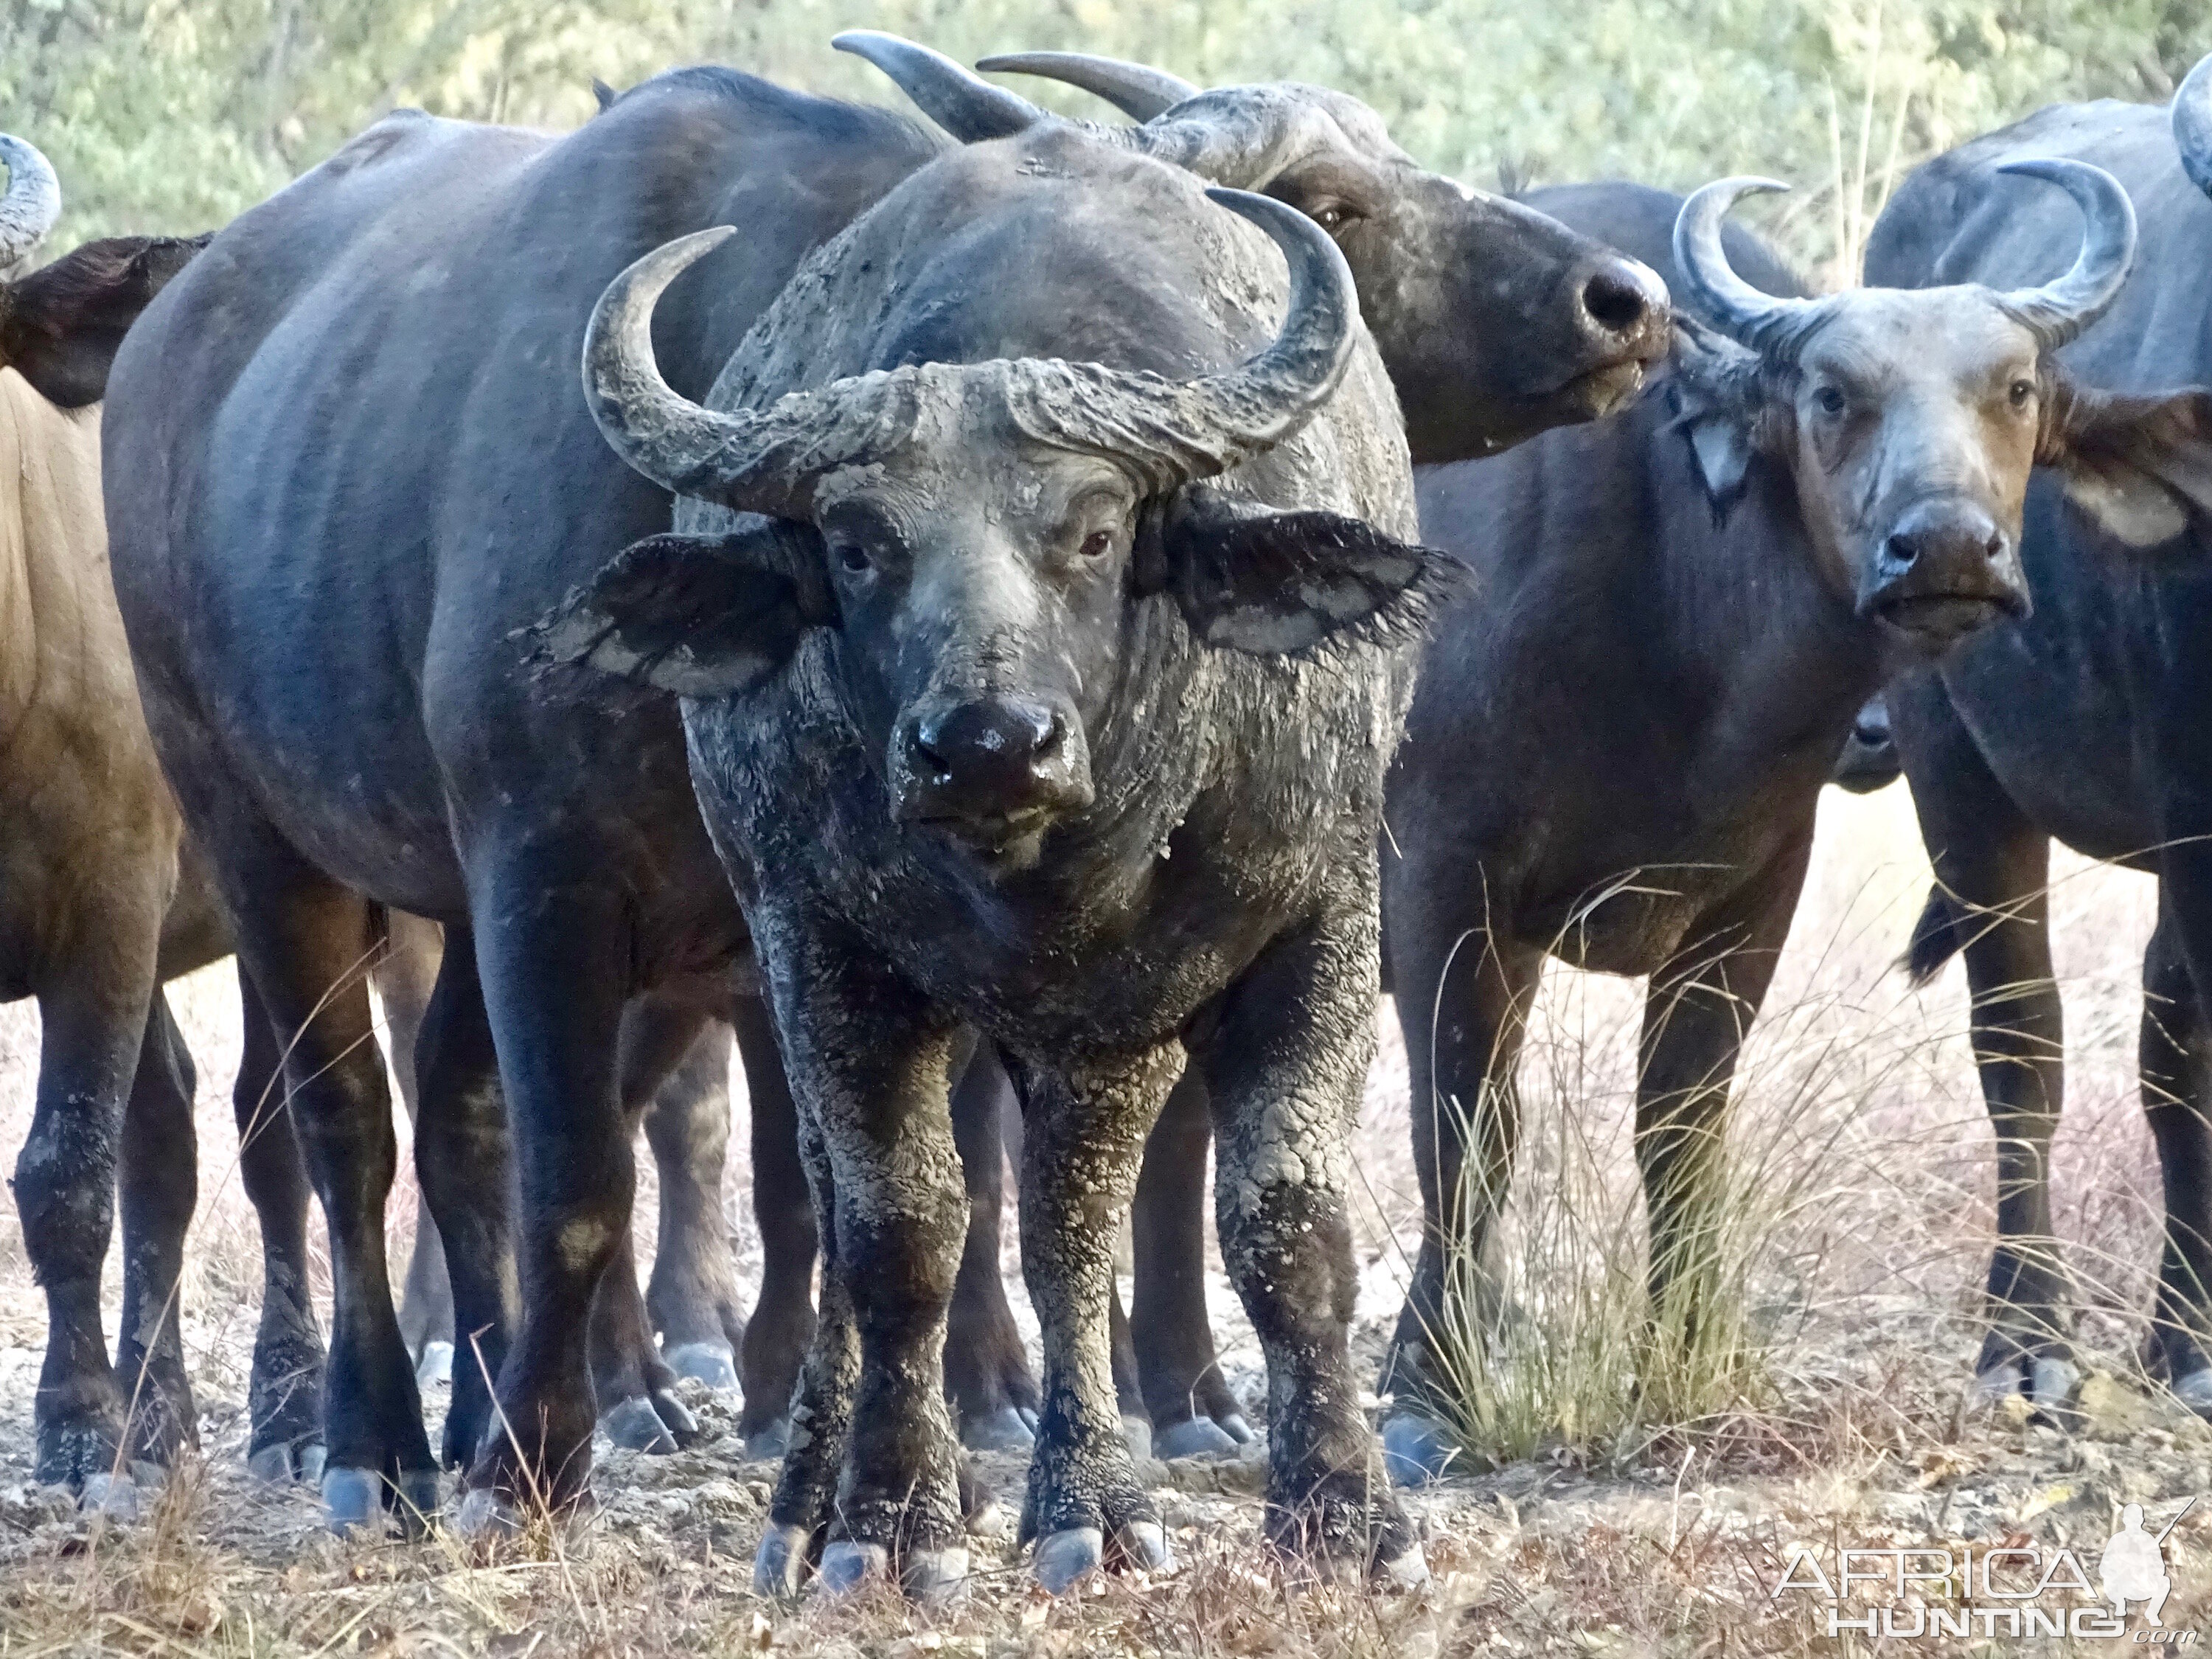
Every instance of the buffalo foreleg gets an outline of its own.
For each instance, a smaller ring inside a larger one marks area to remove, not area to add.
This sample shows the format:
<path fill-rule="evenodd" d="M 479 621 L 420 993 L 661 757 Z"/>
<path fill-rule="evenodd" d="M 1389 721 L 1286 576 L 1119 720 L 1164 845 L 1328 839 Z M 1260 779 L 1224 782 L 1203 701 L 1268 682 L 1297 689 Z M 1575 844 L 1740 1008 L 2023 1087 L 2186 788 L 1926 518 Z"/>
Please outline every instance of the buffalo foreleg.
<path fill-rule="evenodd" d="M 2172 900 L 2177 886 L 2170 872 L 2162 884 L 2159 924 L 2146 954 L 2139 1070 L 2143 1103 L 2160 1159 L 2166 1209 L 2165 1238 L 2149 1345 L 2154 1369 L 2166 1377 L 2179 1396 L 2200 1413 L 2212 1415 L 2212 1026 L 2181 938 L 2185 930 Z"/>
<path fill-rule="evenodd" d="M 1006 1292 L 1000 1260 L 1004 1206 L 1006 1153 L 1001 1123 L 1010 1088 L 1003 1068 L 988 1043 L 976 1043 L 951 1097 L 951 1122 L 963 1173 L 969 1212 L 964 1245 L 949 1316 L 945 1356 L 946 1380 L 965 1443 L 980 1449 L 1026 1449 L 1031 1445 L 1041 1400 Z"/>
<path fill-rule="evenodd" d="M 181 1447 L 198 1443 L 195 1408 L 185 1368 L 178 1306 L 185 1234 L 197 1196 L 196 1134 L 191 1114 L 196 1083 L 193 1064 L 161 990 L 152 996 L 138 1068 L 124 1120 L 120 1173 L 125 1284 L 116 1369 L 129 1412 L 131 1456 L 165 1467 Z"/>

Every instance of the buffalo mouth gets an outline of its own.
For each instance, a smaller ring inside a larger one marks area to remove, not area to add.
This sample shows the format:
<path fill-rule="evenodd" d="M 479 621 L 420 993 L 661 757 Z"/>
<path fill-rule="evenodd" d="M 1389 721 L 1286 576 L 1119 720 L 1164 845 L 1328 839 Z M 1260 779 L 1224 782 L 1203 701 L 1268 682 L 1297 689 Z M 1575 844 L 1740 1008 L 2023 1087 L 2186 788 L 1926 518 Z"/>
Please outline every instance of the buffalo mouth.
<path fill-rule="evenodd" d="M 1649 365 L 1648 360 L 1632 356 L 1591 368 L 1568 381 L 1553 394 L 1553 401 L 1589 420 L 1605 417 L 1625 407 L 1638 395 L 1645 383 Z"/>
<path fill-rule="evenodd" d="M 2026 604 L 2015 598 L 1983 593 L 1929 593 L 1898 596 L 1878 600 L 1869 608 L 1869 613 L 1880 622 L 1929 648 L 1939 651 L 1969 634 L 2007 618 L 2020 618 L 2027 614 Z"/>
<path fill-rule="evenodd" d="M 1049 806 L 1036 805 L 1003 811 L 978 814 L 924 815 L 915 822 L 989 863 L 1006 865 L 1033 863 L 1037 843 L 1058 817 Z"/>

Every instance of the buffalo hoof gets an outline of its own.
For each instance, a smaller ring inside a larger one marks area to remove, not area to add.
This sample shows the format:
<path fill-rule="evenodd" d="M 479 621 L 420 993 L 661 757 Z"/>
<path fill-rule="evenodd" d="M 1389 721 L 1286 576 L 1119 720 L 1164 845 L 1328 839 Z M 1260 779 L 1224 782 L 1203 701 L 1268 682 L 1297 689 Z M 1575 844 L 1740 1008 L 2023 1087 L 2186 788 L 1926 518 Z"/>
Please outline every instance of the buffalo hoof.
<path fill-rule="evenodd" d="M 2194 1372 L 2180 1379 L 2172 1385 L 2173 1395 L 2193 1413 L 2201 1417 L 2212 1418 L 2212 1368 Z"/>
<path fill-rule="evenodd" d="M 1156 1429 L 1152 1440 L 1156 1456 L 1166 1460 L 1186 1458 L 1218 1458 L 1235 1456 L 1240 1443 L 1211 1417 L 1198 1415 L 1163 1429 Z"/>
<path fill-rule="evenodd" d="M 780 1417 L 747 1436 L 744 1443 L 745 1459 L 755 1462 L 781 1460 L 789 1449 L 791 1426 L 788 1415 Z"/>
<path fill-rule="evenodd" d="M 1240 1446 L 1251 1445 L 1258 1437 L 1247 1419 L 1241 1413 L 1231 1412 L 1224 1414 L 1216 1414 L 1212 1419 L 1228 1436 Z"/>
<path fill-rule="evenodd" d="M 404 1537 L 417 1540 L 428 1533 L 431 1522 L 441 1508 L 440 1476 L 436 1469 L 403 1470 L 398 1478 L 393 1509 Z"/>
<path fill-rule="evenodd" d="M 385 1482 L 381 1474 L 374 1470 L 339 1466 L 326 1468 L 320 1486 L 329 1530 L 340 1535 L 363 1534 L 380 1537 L 383 1530 Z"/>
<path fill-rule="evenodd" d="M 1458 1449 L 1438 1425 L 1413 1414 L 1398 1414 L 1384 1422 L 1382 1437 L 1386 1472 L 1395 1485 L 1407 1487 L 1423 1486 L 1443 1474 Z"/>
<path fill-rule="evenodd" d="M 1103 1565 L 1104 1540 L 1100 1528 L 1079 1527 L 1058 1531 L 1039 1540 L 1032 1554 L 1032 1571 L 1038 1583 L 1051 1595 L 1059 1595 Z"/>
<path fill-rule="evenodd" d="M 698 1437 L 696 1418 L 672 1394 L 663 1391 L 649 1396 L 633 1396 L 623 1400 L 600 1417 L 599 1427 L 617 1447 L 657 1455 L 671 1455 Z"/>
<path fill-rule="evenodd" d="M 415 1370 L 418 1388 L 424 1389 L 438 1384 L 450 1384 L 452 1378 L 454 1354 L 453 1344 L 444 1340 L 432 1340 L 425 1343 L 416 1359 Z"/>
<path fill-rule="evenodd" d="M 1154 1458 L 1152 1428 L 1148 1419 L 1131 1414 L 1125 1414 L 1121 1418 L 1123 1437 L 1133 1459 L 1140 1464 Z"/>
<path fill-rule="evenodd" d="M 2030 1367 L 2029 1376 L 2032 1396 L 2039 1407 L 2063 1407 L 2073 1401 L 2078 1392 L 2082 1375 L 2077 1367 L 2066 1358 L 2046 1355 L 2038 1357 Z"/>
<path fill-rule="evenodd" d="M 127 1523 L 138 1520 L 143 1510 L 143 1496 L 139 1485 L 131 1475 L 101 1472 L 85 1477 L 79 1504 L 85 1512 L 103 1514 L 118 1522 Z"/>
<path fill-rule="evenodd" d="M 1156 1573 L 1173 1572 L 1176 1565 L 1163 1525 L 1153 1521 L 1137 1521 L 1127 1523 L 1117 1530 L 1114 1538 L 1117 1554 L 1123 1564 L 1136 1570 Z"/>
<path fill-rule="evenodd" d="M 1430 1582 L 1431 1576 L 1422 1546 L 1418 1541 L 1395 1559 L 1378 1563 L 1377 1576 L 1384 1582 L 1406 1589 L 1419 1589 Z"/>
<path fill-rule="evenodd" d="M 738 1393 L 741 1387 L 732 1348 L 725 1342 L 700 1341 L 680 1345 L 664 1354 L 665 1361 L 678 1376 L 693 1378 L 720 1392 Z"/>
<path fill-rule="evenodd" d="M 881 1544 L 842 1540 L 829 1544 L 823 1552 L 817 1577 L 822 1592 L 835 1598 L 850 1595 L 872 1583 L 880 1584 L 890 1578 L 889 1551 Z"/>
<path fill-rule="evenodd" d="M 753 1578 L 755 1595 L 787 1601 L 797 1596 L 804 1581 L 811 1534 L 807 1528 L 792 1523 L 771 1523 L 766 1530 L 757 1552 Z"/>
<path fill-rule="evenodd" d="M 100 1414 L 87 1413 L 72 1419 L 40 1425 L 33 1477 L 41 1485 L 61 1485 L 77 1491 L 92 1477 L 113 1470 L 123 1436 L 114 1422 Z"/>
<path fill-rule="evenodd" d="M 463 1493 L 455 1515 L 454 1529 L 464 1538 L 474 1540 L 514 1538 L 523 1530 L 520 1515 L 514 1506 L 489 1487 L 478 1487 Z"/>
<path fill-rule="evenodd" d="M 1003 1534 L 1007 1519 L 1006 1513 L 994 1498 L 985 1498 L 976 1509 L 964 1518 L 964 1529 L 971 1536 L 981 1539 L 994 1539 Z"/>
<path fill-rule="evenodd" d="M 965 1547 L 957 1545 L 941 1548 L 909 1551 L 902 1565 L 901 1580 L 902 1589 L 910 1598 L 921 1602 L 942 1602 L 957 1594 L 964 1583 L 969 1570 L 969 1553 Z"/>
<path fill-rule="evenodd" d="M 251 1453 L 246 1462 L 250 1474 L 270 1484 L 288 1484 L 294 1481 L 319 1486 L 326 1464 L 326 1449 L 321 1441 L 282 1442 Z"/>
<path fill-rule="evenodd" d="M 1027 1452 L 1035 1445 L 1034 1420 L 1015 1407 L 1008 1407 L 979 1419 L 971 1419 L 963 1425 L 962 1442 L 969 1449 L 986 1452 Z"/>

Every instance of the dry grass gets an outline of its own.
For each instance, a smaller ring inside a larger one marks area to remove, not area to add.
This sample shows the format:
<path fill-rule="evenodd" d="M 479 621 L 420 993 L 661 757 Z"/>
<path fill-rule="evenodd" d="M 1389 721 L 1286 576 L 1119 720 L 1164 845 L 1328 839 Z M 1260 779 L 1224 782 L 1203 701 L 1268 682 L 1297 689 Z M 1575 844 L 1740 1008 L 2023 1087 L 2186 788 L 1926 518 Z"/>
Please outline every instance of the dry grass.
<path fill-rule="evenodd" d="M 220 971 L 184 987 L 179 1009 L 201 1067 L 202 1201 L 182 1297 L 187 1345 L 204 1411 L 204 1449 L 134 1526 L 77 1515 L 28 1481 L 29 1401 L 45 1322 L 14 1229 L 0 1237 L 0 1654 L 660 1654 L 664 1653 L 1372 1655 L 1772 1653 L 1853 1650 L 1821 1635 L 1803 1599 L 1771 1594 L 1794 1549 L 2029 1540 L 2100 1547 L 2119 1502 L 2144 1501 L 2160 1526 L 2185 1497 L 2212 1489 L 2212 1436 L 2149 1390 L 2131 1364 L 2156 1252 L 2158 1188 L 2132 1076 L 2140 951 L 2152 920 L 2148 882 L 2064 863 L 2053 900 L 2069 1038 L 2069 1104 L 2056 1154 L 2059 1224 L 2081 1290 L 2080 1337 L 2092 1370 L 2087 1419 L 2073 1433 L 1963 1410 L 1991 1218 L 1990 1139 L 1966 1053 L 1962 975 L 1914 994 L 1892 969 L 1927 883 L 1901 790 L 1867 801 L 1829 800 L 1813 882 L 1764 1019 L 1747 1048 L 1731 1140 L 1722 1319 L 1702 1346 L 1656 1366 L 1638 1348 L 1643 1231 L 1628 1138 L 1638 987 L 1555 969 L 1539 1005 L 1524 1072 L 1528 1127 L 1501 1258 L 1519 1310 L 1468 1377 L 1467 1427 L 1488 1466 L 1418 1496 L 1437 1581 L 1415 1597 L 1284 1585 L 1255 1546 L 1257 1467 L 1249 1463 L 1153 1468 L 1183 1569 L 1156 1584 L 1123 1580 L 1057 1604 L 1036 1599 L 1005 1541 L 980 1547 L 976 1584 L 957 1607 L 927 1613 L 883 1601 L 782 1609 L 754 1601 L 745 1585 L 772 1468 L 739 1462 L 728 1406 L 701 1399 L 709 1441 L 675 1458 L 606 1457 L 596 1479 L 602 1515 L 582 1536 L 483 1555 L 450 1543 L 344 1545 L 321 1534 L 310 1494 L 256 1489 L 242 1472 L 242 1408 L 258 1276 L 257 1234 L 232 1168 L 235 999 Z M 1389 1019 L 1361 1133 L 1358 1216 L 1364 1272 L 1356 1338 L 1366 1364 L 1395 1314 L 1417 1209 L 1406 1141 L 1403 1062 Z M 36 1018 L 21 1006 L 0 1012 L 0 1144 L 21 1142 L 36 1059 Z M 2212 1573 L 2212 1516 L 2196 1510 L 2166 1546 L 2178 1586 L 2166 1622 L 2193 1627 Z M 1257 1347 L 1218 1277 L 1214 1304 L 1232 1383 L 1256 1404 Z M 728 1196 L 740 1261 L 757 1262 L 739 1168 Z M 1019 1468 L 996 1459 L 982 1473 L 1011 1497 Z M 394 1257 L 403 1252 L 413 1200 L 393 1204 Z M 636 1224 L 650 1251 L 651 1182 Z"/>

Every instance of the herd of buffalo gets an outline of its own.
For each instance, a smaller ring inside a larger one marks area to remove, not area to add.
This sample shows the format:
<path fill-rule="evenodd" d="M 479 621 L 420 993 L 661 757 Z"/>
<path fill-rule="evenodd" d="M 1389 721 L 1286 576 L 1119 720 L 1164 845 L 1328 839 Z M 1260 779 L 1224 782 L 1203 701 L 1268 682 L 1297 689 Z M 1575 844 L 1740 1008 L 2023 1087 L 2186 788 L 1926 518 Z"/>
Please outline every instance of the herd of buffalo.
<path fill-rule="evenodd" d="M 458 1468 L 455 1526 L 480 1534 L 586 1502 L 592 1434 L 665 1451 L 696 1435 L 676 1375 L 741 1390 L 750 1448 L 784 1460 L 754 1572 L 763 1590 L 957 1583 L 978 1497 L 961 1445 L 1030 1450 L 1020 1532 L 1045 1586 L 1170 1556 L 1135 1455 L 1224 1453 L 1256 1435 L 1216 1367 L 1202 1286 L 1207 1148 L 1220 1252 L 1265 1352 L 1268 1534 L 1292 1553 L 1418 1582 L 1422 1551 L 1394 1492 L 1449 1461 L 1431 1338 L 1505 1201 L 1522 1028 L 1547 957 L 1650 980 L 1636 1115 L 1656 1316 L 1692 1322 L 1707 1291 L 1731 1074 L 1794 915 L 1825 781 L 1902 762 L 1937 878 L 1909 955 L 1920 976 L 1964 954 L 2001 1178 L 1978 1388 L 2060 1412 L 2076 1381 L 2046 1181 L 2063 1055 L 2043 899 L 2050 839 L 2159 876 L 2141 1059 L 2167 1218 L 2147 1363 L 2189 1406 L 2212 1414 L 2212 58 L 2164 107 L 2057 106 L 1919 167 L 1875 226 L 1862 287 L 1817 297 L 1727 214 L 1755 178 L 1674 196 L 1625 183 L 1492 195 L 1419 167 L 1354 99 L 1291 82 L 1204 90 L 1155 69 L 1066 52 L 985 60 L 1098 94 L 1131 124 L 1063 119 L 920 46 L 847 33 L 935 125 L 708 68 L 659 76 L 564 136 L 395 113 L 211 237 L 98 240 L 0 288 L 0 994 L 40 1002 L 36 1109 L 13 1188 L 51 1322 L 35 1407 L 37 1475 L 100 1493 L 157 1472 L 197 1431 L 174 1301 L 194 1194 L 192 1071 L 163 983 L 234 953 L 246 1019 L 236 1113 L 265 1270 L 249 1404 L 256 1473 L 317 1482 L 334 1528 L 420 1531 Z M 1370 1426 L 1350 1352 L 1349 1139 L 1387 991 L 1404 1031 L 1426 1231 Z M 743 1318 L 719 1207 L 733 1039 L 747 1085 L 763 1283 Z M 384 1253 L 398 1144 L 370 987 L 407 1100 L 426 1214 L 402 1304 Z M 60 185 L 30 144 L 1 136 L 0 273 L 54 223 Z M 997 1268 L 1008 1150 L 1042 1371 L 1031 1371 Z M 661 1248 L 643 1288 L 628 1242 L 639 1127 L 661 1165 Z M 333 1309 L 327 1351 L 307 1291 L 309 1193 L 327 1220 Z M 112 1361 L 99 1291 L 119 1195 L 125 1293 Z M 418 1379 L 452 1377 L 442 1448 L 428 1442 Z M 1134 1302 L 1121 1308 L 1115 1250 L 1133 1213 Z"/>

